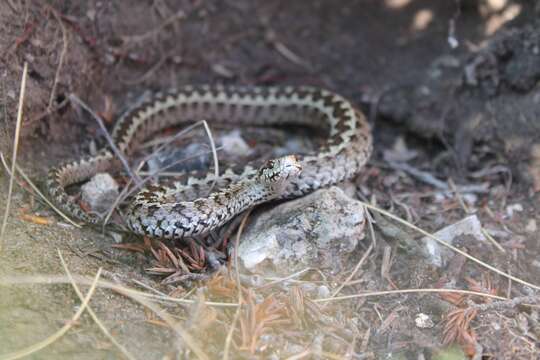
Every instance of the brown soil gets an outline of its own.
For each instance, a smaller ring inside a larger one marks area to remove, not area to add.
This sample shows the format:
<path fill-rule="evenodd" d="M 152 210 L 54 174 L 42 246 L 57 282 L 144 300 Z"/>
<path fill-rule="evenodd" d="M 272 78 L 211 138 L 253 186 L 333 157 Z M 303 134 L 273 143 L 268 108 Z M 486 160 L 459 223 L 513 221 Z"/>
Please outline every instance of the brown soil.
<path fill-rule="evenodd" d="M 0 64 L 0 151 L 11 154 L 23 62 L 29 63 L 19 163 L 40 186 L 49 167 L 68 157 L 75 157 L 105 143 L 94 121 L 67 102 L 69 94 L 75 94 L 110 122 L 143 91 L 191 83 L 223 83 L 267 85 L 311 84 L 336 90 L 362 106 L 375 126 L 375 155 L 358 182 L 359 193 L 431 233 L 468 216 L 460 196 L 432 197 L 433 186 L 388 164 L 383 155 L 401 137 L 418 155 L 408 163 L 444 181 L 451 178 L 459 185 L 487 183 L 489 192 L 463 196 L 504 250 L 470 237 L 460 237 L 456 245 L 495 267 L 534 284 L 540 284 L 540 247 L 538 243 L 540 176 L 540 37 L 537 22 L 540 6 L 533 1 L 468 1 L 389 0 L 349 1 L 339 6 L 333 1 L 97 1 L 50 1 L 50 5 L 20 0 L 0 1 Z M 244 283 L 247 303 L 236 326 L 230 358 L 284 358 L 305 352 L 307 359 L 323 352 L 320 358 L 380 358 L 398 354 L 400 358 L 436 358 L 453 352 L 488 359 L 538 358 L 539 331 L 537 307 L 522 304 L 490 305 L 488 300 L 478 297 L 423 294 L 395 295 L 336 301 L 323 306 L 313 304 L 320 284 L 334 290 L 350 273 L 321 276 L 316 270 L 300 279 L 315 284 L 313 292 L 294 286 L 255 289 Z M 209 280 L 162 283 L 163 278 L 145 271 L 168 263 L 163 251 L 138 239 L 123 240 L 142 252 L 113 248 L 114 238 L 90 228 L 77 229 L 60 222 L 49 208 L 17 186 L 0 257 L 0 356 L 45 339 L 67 322 L 81 303 L 69 285 L 5 285 L 6 277 L 65 274 L 56 252 L 60 249 L 73 273 L 92 276 L 103 266 L 106 279 L 140 289 L 136 279 L 172 296 L 228 302 L 236 302 L 236 284 L 221 274 Z M 444 268 L 431 267 L 419 253 L 403 250 L 403 238 L 390 236 L 381 219 L 376 250 L 368 258 L 354 285 L 344 287 L 343 295 L 379 290 L 451 287 L 491 293 L 510 298 L 535 295 L 534 289 L 512 282 L 455 254 Z M 139 359 L 194 357 L 178 339 L 178 335 L 152 313 L 123 296 L 99 288 L 90 305 L 119 342 Z M 162 305 L 187 330 L 210 358 L 222 357 L 226 336 L 233 322 L 234 310 L 202 306 L 176 306 Z M 67 335 L 35 355 L 35 359 L 114 358 L 123 356 L 101 333 L 90 317 L 84 314 Z M 435 326 L 421 329 L 413 322 L 420 312 L 429 315 Z M 7 202 L 8 176 L 0 178 L 0 205 Z M 476 311 L 470 324 L 448 321 Z M 393 254 L 386 270 L 381 270 L 385 250 Z M 351 271 L 368 246 L 349 260 Z M 460 44 L 453 50 L 448 41 L 450 33 Z M 493 34 L 495 25 L 516 16 Z M 202 274 L 211 272 L 205 263 Z"/>

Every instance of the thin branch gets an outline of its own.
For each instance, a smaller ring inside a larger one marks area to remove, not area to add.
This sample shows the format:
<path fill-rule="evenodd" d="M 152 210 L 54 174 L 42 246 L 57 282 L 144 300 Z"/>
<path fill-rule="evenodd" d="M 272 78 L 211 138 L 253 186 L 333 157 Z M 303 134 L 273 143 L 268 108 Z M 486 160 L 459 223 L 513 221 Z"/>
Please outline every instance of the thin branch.
<path fill-rule="evenodd" d="M 299 271 L 283 278 L 276 279 L 271 281 L 268 283 L 255 287 L 257 289 L 261 289 L 269 287 L 279 283 L 285 282 L 295 278 L 313 269 L 311 268 L 306 268 L 304 269 Z"/>
<path fill-rule="evenodd" d="M 123 166 L 126 171 L 134 181 L 135 183 L 139 183 L 140 179 L 137 175 L 132 172 L 130 167 L 124 155 L 118 148 L 111 136 L 107 130 L 102 119 L 91 109 L 79 98 L 74 94 L 70 94 L 69 98 L 71 101 L 76 103 L 89 113 L 95 120 L 98 124 L 109 144 L 111 148 L 115 154 L 121 161 Z"/>
<path fill-rule="evenodd" d="M 215 143 L 209 126 L 206 120 L 203 120 L 203 124 L 209 140 L 212 152 L 214 164 L 214 174 L 215 176 L 212 184 L 209 189 L 208 194 L 210 194 L 216 183 L 217 179 L 219 175 L 219 165 Z"/>
<path fill-rule="evenodd" d="M 366 297 L 380 296 L 387 295 L 405 294 L 412 293 L 455 293 L 480 296 L 500 300 L 509 300 L 503 297 L 487 293 L 478 292 L 474 291 L 457 289 L 433 288 L 426 288 L 424 289 L 408 289 L 394 290 L 378 291 L 370 292 L 348 295 L 337 297 L 333 297 L 318 299 L 311 300 L 316 303 L 322 303 L 332 301 L 339 301 L 343 300 L 356 299 Z"/>
<path fill-rule="evenodd" d="M 138 35 L 125 36 L 121 36 L 121 39 L 127 43 L 134 42 L 139 42 L 147 39 L 157 34 L 162 31 L 165 27 L 177 21 L 178 20 L 182 20 L 186 18 L 186 14 L 183 10 L 179 10 L 174 14 L 164 21 L 157 27 L 145 33 Z"/>
<path fill-rule="evenodd" d="M 56 10 L 50 7 L 52 13 L 55 18 L 59 24 L 61 28 L 63 40 L 63 46 L 60 55 L 59 62 L 57 67 L 53 84 L 51 91 L 49 102 L 47 109 L 48 112 L 51 113 L 53 103 L 60 74 L 63 64 L 65 56 L 67 52 L 68 41 L 68 37 L 66 29 L 61 19 Z"/>
<path fill-rule="evenodd" d="M 130 360 L 135 360 L 135 358 L 132 354 L 128 352 L 126 348 L 121 345 L 112 335 L 99 319 L 91 307 L 87 305 L 87 310 L 89 314 L 92 318 L 96 324 L 107 338 Z M 80 300 L 84 302 L 84 297 L 82 293 L 78 287 L 71 273 L 68 268 L 66 263 L 59 249 L 58 251 L 58 255 L 65 272 L 68 277 L 73 288 Z"/>
<path fill-rule="evenodd" d="M 410 165 L 405 163 L 389 161 L 388 163 L 392 168 L 403 171 L 411 175 L 419 180 L 424 182 L 437 188 L 445 192 L 449 193 L 453 192 L 446 182 L 443 181 L 436 178 L 431 174 L 427 172 L 417 169 Z M 486 193 L 488 190 L 488 186 L 484 184 L 477 185 L 473 184 L 474 185 L 466 185 L 456 186 L 457 190 L 463 193 Z"/>
<path fill-rule="evenodd" d="M 175 304 L 191 305 L 198 302 L 195 300 L 178 298 L 147 293 L 127 287 L 105 280 L 100 280 L 98 284 L 101 288 L 109 289 L 130 297 L 136 297 Z M 20 276 L 0 276 L 0 286 L 31 284 L 62 284 L 69 283 L 69 279 L 65 276 L 57 275 L 51 275 L 47 276 L 43 275 L 24 275 Z M 205 301 L 204 304 L 209 306 L 218 307 L 237 307 L 238 303 L 229 303 Z M 91 280 L 84 276 L 75 275 L 74 278 L 78 284 L 89 285 L 91 284 Z"/>
<path fill-rule="evenodd" d="M 243 218 L 238 230 L 235 243 L 234 257 L 234 261 L 236 280 L 236 284 L 238 291 L 238 306 L 226 338 L 224 350 L 223 360 L 229 360 L 229 353 L 233 334 L 236 327 L 236 324 L 240 316 L 241 308 L 241 304 L 243 303 L 242 288 L 238 264 L 238 249 L 241 235 L 243 232 L 246 223 L 251 211 L 247 211 Z"/>
<path fill-rule="evenodd" d="M 28 68 L 28 64 L 25 62 L 24 64 L 21 85 L 17 117 L 12 156 L 11 173 L 9 184 L 6 206 L 3 219 L 2 225 L 0 231 L 0 254 L 2 251 L 4 240 L 4 235 L 7 224 L 11 204 L 12 194 L 14 182 L 14 175 L 17 158 L 18 146 L 19 146 L 20 130 L 22 122 L 23 110 L 24 99 L 25 95 L 26 83 Z"/>

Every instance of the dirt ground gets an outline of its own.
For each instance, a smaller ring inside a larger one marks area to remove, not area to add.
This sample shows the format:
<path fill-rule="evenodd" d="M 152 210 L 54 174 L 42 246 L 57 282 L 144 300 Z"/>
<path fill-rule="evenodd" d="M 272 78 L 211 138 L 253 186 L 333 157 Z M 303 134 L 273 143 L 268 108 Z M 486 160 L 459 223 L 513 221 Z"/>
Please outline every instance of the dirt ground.
<path fill-rule="evenodd" d="M 376 214 L 376 245 L 358 272 L 342 289 L 339 296 L 375 291 L 436 288 L 463 289 L 501 296 L 503 300 L 463 294 L 414 292 L 316 302 L 324 288 L 330 293 L 344 284 L 373 239 L 369 235 L 350 259 L 350 271 L 332 275 L 315 268 L 293 279 L 258 287 L 249 274 L 242 274 L 242 311 L 221 304 L 238 302 L 238 283 L 225 269 L 231 267 L 231 258 L 218 273 L 201 246 L 169 245 L 131 237 L 116 238 L 113 233 L 65 224 L 20 180 L 15 187 L 0 256 L 0 357 L 44 340 L 67 323 L 72 326 L 67 334 L 30 357 L 37 359 L 108 359 L 128 357 L 105 336 L 87 312 L 75 322 L 70 321 L 81 302 L 66 279 L 58 253 L 62 254 L 70 271 L 91 280 L 101 266 L 104 280 L 156 295 L 192 300 L 191 304 L 161 300 L 142 306 L 137 298 L 99 286 L 89 304 L 116 340 L 136 359 L 213 358 L 279 359 L 327 358 L 370 359 L 539 359 L 540 331 L 537 291 L 540 285 L 540 247 L 538 241 L 540 183 L 540 65 L 539 2 L 494 0 L 462 1 L 394 0 L 334 1 L 166 1 L 62 1 L 40 2 L 9 0 L 0 2 L 0 150 L 10 160 L 24 62 L 29 65 L 18 163 L 40 187 L 50 165 L 91 152 L 107 143 L 94 120 L 69 103 L 69 94 L 76 94 L 111 125 L 117 115 L 143 91 L 194 83 L 255 84 L 259 85 L 308 84 L 328 88 L 348 97 L 365 111 L 374 128 L 375 153 L 355 183 L 359 199 L 370 201 L 430 233 L 475 215 L 493 242 L 476 232 L 455 237 L 454 245 L 495 268 L 499 274 L 452 251 L 443 267 L 434 266 L 406 240 L 419 245 L 422 235 Z M 0 210 L 7 203 L 9 176 L 0 166 Z M 214 253 L 224 256 L 232 235 L 222 238 Z M 225 345 L 232 327 L 230 349 Z"/>

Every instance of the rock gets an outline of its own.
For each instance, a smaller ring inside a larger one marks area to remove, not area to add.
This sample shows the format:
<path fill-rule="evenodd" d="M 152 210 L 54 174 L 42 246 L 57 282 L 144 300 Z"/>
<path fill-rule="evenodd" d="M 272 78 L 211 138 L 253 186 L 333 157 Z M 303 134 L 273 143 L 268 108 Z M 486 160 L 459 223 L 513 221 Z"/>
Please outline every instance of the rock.
<path fill-rule="evenodd" d="M 459 236 L 468 235 L 479 241 L 485 241 L 487 240 L 485 236 L 482 232 L 482 225 L 476 215 L 471 215 L 432 234 L 439 239 L 449 244 L 453 244 L 454 240 Z M 426 236 L 421 239 L 425 244 L 425 252 L 429 262 L 433 265 L 439 267 L 443 267 L 454 252 L 451 250 L 432 239 Z"/>
<path fill-rule="evenodd" d="M 81 189 L 83 201 L 87 203 L 94 212 L 102 214 L 108 212 L 116 199 L 119 195 L 118 184 L 108 173 L 100 173 L 95 175 L 92 179 L 83 185 Z"/>
<path fill-rule="evenodd" d="M 242 137 L 240 130 L 236 129 L 221 136 L 220 141 L 222 145 L 223 149 L 225 153 L 234 157 L 240 158 L 251 154 L 253 151 Z"/>
<path fill-rule="evenodd" d="M 521 212 L 523 211 L 523 207 L 522 204 L 518 203 L 514 204 L 512 204 L 507 206 L 506 209 L 506 214 L 509 219 L 512 219 L 515 213 L 517 212 Z"/>
<path fill-rule="evenodd" d="M 426 329 L 433 328 L 435 325 L 432 319 L 427 315 L 423 313 L 417 313 L 415 319 L 415 323 L 416 327 L 423 329 Z"/>
<path fill-rule="evenodd" d="M 525 231 L 529 233 L 534 234 L 537 230 L 537 224 L 535 219 L 529 219 L 526 226 L 525 227 Z"/>
<path fill-rule="evenodd" d="M 340 189 L 336 187 L 322 189 L 302 198 L 286 202 L 260 214 L 245 231 L 238 249 L 239 260 L 245 268 L 253 272 L 266 275 L 275 274 L 284 276 L 308 267 L 312 267 L 333 273 L 337 273 L 343 269 L 348 255 L 356 249 L 359 240 L 363 239 L 365 220 L 363 207 L 360 202 L 350 198 Z"/>

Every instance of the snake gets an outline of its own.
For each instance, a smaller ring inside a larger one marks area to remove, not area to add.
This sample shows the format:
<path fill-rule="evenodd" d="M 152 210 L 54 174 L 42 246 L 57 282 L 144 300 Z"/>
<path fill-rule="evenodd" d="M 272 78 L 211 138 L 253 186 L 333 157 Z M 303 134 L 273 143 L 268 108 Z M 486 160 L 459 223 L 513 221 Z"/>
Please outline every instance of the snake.
<path fill-rule="evenodd" d="M 50 196 L 60 209 L 79 220 L 91 224 L 101 224 L 101 215 L 83 210 L 67 191 L 68 186 L 86 181 L 96 174 L 122 170 L 122 162 L 118 152 L 128 159 L 142 142 L 164 129 L 185 125 L 201 120 L 236 126 L 301 126 L 326 131 L 327 136 L 317 150 L 307 154 L 293 154 L 269 160 L 258 166 L 247 165 L 239 169 L 228 168 L 220 175 L 209 172 L 202 176 L 188 176 L 186 181 L 166 185 L 158 182 L 148 185 L 137 193 L 123 214 L 129 230 L 136 234 L 154 238 L 177 239 L 204 235 L 225 224 L 244 211 L 262 203 L 297 198 L 354 177 L 363 169 L 372 152 L 373 142 L 370 127 L 363 113 L 343 96 L 325 89 L 307 86 L 284 86 L 280 87 L 217 85 L 186 85 L 182 87 L 149 93 L 119 117 L 110 136 L 116 149 L 103 148 L 94 155 L 64 162 L 49 169 L 46 182 L 46 188 Z M 191 196 L 194 200 L 187 199 L 187 195 Z"/>

